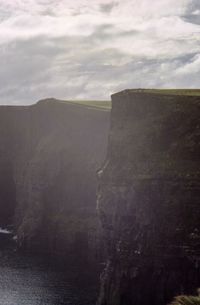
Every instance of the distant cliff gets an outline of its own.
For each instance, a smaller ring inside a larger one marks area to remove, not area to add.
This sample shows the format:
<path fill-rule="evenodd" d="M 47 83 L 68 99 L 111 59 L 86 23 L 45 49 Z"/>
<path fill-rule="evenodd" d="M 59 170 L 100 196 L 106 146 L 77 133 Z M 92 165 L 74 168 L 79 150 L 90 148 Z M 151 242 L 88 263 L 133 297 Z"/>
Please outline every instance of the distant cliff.
<path fill-rule="evenodd" d="M 99 173 L 98 208 L 108 252 L 107 266 L 101 277 L 101 289 L 98 304 L 105 305 L 163 305 L 169 303 L 177 294 L 195 294 L 200 284 L 200 127 L 200 97 L 170 94 L 170 91 L 164 94 L 154 91 L 126 90 L 112 96 L 111 126 L 108 149 L 107 159 Z"/>
<path fill-rule="evenodd" d="M 99 222 L 96 212 L 96 171 L 105 158 L 109 120 L 109 113 L 106 109 L 63 102 L 52 99 L 46 99 L 32 106 L 22 107 L 16 107 L 0 106 L 0 169 L 2 174 L 0 180 L 0 226 L 15 224 L 18 246 L 27 249 L 33 249 L 53 253 L 58 252 L 64 255 L 74 253 L 81 256 L 99 253 L 100 241 L 100 229 Z"/>

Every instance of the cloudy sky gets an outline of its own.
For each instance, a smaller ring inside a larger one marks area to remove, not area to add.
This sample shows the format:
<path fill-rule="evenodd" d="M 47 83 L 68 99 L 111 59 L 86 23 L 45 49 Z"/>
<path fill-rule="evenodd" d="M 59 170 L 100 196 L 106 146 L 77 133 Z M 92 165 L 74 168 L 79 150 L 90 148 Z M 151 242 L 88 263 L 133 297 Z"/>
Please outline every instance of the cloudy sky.
<path fill-rule="evenodd" d="M 191 88 L 200 87 L 200 0 L 86 0 L 0 0 L 0 104 L 29 104 L 46 97 L 54 97 L 64 99 L 108 99 L 111 93 L 128 88 L 145 87 L 149 88 L 162 87 L 184 87 Z"/>

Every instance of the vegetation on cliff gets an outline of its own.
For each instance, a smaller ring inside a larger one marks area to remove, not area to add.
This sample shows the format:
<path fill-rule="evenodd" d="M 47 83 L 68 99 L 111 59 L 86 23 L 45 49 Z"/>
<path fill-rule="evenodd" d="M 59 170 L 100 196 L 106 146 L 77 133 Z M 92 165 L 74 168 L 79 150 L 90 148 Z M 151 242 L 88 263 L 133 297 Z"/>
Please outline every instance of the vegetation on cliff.
<path fill-rule="evenodd" d="M 170 305 L 200 305 L 200 297 L 196 296 L 187 296 L 183 295 L 181 296 L 177 296 L 174 300 Z"/>
<path fill-rule="evenodd" d="M 65 100 L 67 101 L 62 101 L 66 103 L 71 103 L 75 105 L 77 105 L 89 107 L 95 108 L 101 110 L 108 110 L 108 112 L 111 108 L 111 101 L 107 100 L 109 101 L 99 100 Z"/>
<path fill-rule="evenodd" d="M 134 93 L 139 93 L 154 94 L 171 95 L 188 96 L 200 96 L 200 89 L 129 89 L 131 90 L 126 90 Z"/>

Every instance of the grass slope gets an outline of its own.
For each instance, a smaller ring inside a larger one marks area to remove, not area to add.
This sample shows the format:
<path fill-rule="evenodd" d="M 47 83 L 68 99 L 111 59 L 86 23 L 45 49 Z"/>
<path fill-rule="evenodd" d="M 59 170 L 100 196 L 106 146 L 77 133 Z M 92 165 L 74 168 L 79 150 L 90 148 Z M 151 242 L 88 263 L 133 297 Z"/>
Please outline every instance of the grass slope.
<path fill-rule="evenodd" d="M 186 296 L 182 295 L 184 296 L 179 296 L 174 299 L 174 301 L 169 305 L 200 305 L 200 297 L 196 296 Z"/>
<path fill-rule="evenodd" d="M 61 101 L 64 103 L 79 105 L 88 107 L 89 108 L 93 108 L 101 110 L 105 110 L 109 111 L 111 108 L 111 101 L 97 100 L 67 100 L 65 101 Z"/>

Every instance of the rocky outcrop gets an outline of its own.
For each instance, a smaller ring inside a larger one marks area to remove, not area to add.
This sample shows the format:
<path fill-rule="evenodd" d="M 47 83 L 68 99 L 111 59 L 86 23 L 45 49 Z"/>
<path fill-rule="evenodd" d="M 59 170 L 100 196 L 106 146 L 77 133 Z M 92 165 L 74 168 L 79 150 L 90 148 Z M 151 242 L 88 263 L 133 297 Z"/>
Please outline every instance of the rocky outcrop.
<path fill-rule="evenodd" d="M 105 157 L 109 119 L 109 112 L 102 109 L 95 108 L 68 103 L 52 99 L 48 99 L 27 107 L 0 107 L 0 164 L 1 172 L 5 173 L 0 180 L 0 210 L 5 212 L 2 218 L 5 224 L 15 223 L 18 245 L 20 247 L 53 253 L 58 252 L 66 256 L 71 253 L 86 256 L 90 253 L 95 256 L 101 246 L 100 235 L 101 231 L 96 213 L 96 171 Z"/>
<path fill-rule="evenodd" d="M 106 267 L 101 277 L 101 289 L 98 304 L 103 305 L 163 305 L 169 303 L 177 294 L 195 294 L 200 284 L 200 161 L 200 96 L 187 96 L 142 92 L 131 90 L 126 90 L 112 96 L 111 126 L 108 149 L 107 159 L 99 173 L 98 208 L 107 246 L 108 258 Z"/>

